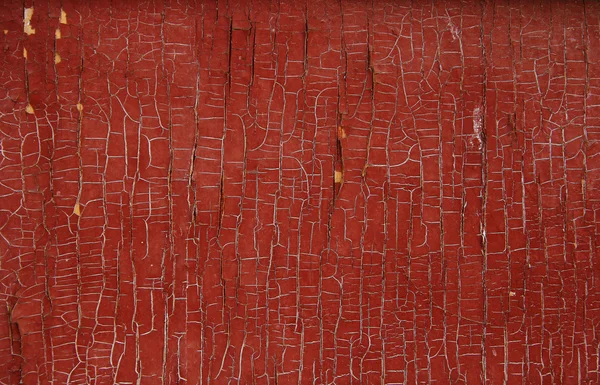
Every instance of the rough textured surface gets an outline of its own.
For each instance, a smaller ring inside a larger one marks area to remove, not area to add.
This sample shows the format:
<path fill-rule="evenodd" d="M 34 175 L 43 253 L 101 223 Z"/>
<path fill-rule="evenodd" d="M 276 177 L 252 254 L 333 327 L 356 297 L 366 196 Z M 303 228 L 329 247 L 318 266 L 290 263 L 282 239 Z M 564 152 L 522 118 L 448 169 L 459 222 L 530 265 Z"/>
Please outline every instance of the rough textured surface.
<path fill-rule="evenodd" d="M 53 2 L 25 0 L 24 5 L 5 1 L 0 10 L 2 48 L 0 71 L 0 383 L 109 384 L 364 384 L 419 383 L 568 384 L 599 383 L 600 264 L 598 260 L 600 193 L 600 5 L 596 2 L 420 2 L 300 1 L 192 2 Z"/>

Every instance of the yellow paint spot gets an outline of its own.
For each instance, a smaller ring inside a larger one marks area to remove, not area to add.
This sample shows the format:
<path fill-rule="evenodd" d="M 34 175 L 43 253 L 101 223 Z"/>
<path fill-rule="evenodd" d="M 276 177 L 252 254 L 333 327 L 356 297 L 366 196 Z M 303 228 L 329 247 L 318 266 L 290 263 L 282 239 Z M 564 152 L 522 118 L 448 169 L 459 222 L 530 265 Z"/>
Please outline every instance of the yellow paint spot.
<path fill-rule="evenodd" d="M 28 57 L 28 53 L 26 49 L 24 47 L 23 50 L 23 56 L 26 60 Z"/>
<path fill-rule="evenodd" d="M 80 217 L 81 214 L 81 206 L 79 202 L 77 201 L 75 204 L 73 211 L 73 213 Z"/>
<path fill-rule="evenodd" d="M 60 28 L 57 28 L 55 32 L 55 38 L 57 39 L 61 39 L 61 33 Z"/>
<path fill-rule="evenodd" d="M 61 24 L 67 24 L 67 16 L 66 12 L 62 9 L 61 8 L 60 23 Z"/>
<path fill-rule="evenodd" d="M 25 109 L 26 113 L 30 114 L 34 114 L 34 109 L 31 104 L 28 104 Z"/>
<path fill-rule="evenodd" d="M 338 137 L 339 139 L 343 139 L 347 138 L 347 135 L 343 127 L 339 126 L 338 127 Z"/>
<path fill-rule="evenodd" d="M 510 297 L 512 297 L 516 296 L 516 292 L 512 291 L 510 291 L 509 294 Z"/>
<path fill-rule="evenodd" d="M 24 15 L 24 34 L 25 32 L 28 36 L 29 35 L 35 34 L 35 29 L 31 27 L 31 21 L 33 14 L 34 10 L 33 6 L 29 8 L 25 8 Z"/>
<path fill-rule="evenodd" d="M 335 183 L 341 183 L 343 180 L 343 175 L 341 171 L 335 171 Z"/>
<path fill-rule="evenodd" d="M 81 113 L 83 110 L 83 105 L 80 103 L 79 102 L 76 106 L 78 111 Z"/>
<path fill-rule="evenodd" d="M 55 55 L 55 61 L 54 59 L 55 64 L 59 64 L 61 62 L 61 58 L 59 54 L 57 52 Z"/>

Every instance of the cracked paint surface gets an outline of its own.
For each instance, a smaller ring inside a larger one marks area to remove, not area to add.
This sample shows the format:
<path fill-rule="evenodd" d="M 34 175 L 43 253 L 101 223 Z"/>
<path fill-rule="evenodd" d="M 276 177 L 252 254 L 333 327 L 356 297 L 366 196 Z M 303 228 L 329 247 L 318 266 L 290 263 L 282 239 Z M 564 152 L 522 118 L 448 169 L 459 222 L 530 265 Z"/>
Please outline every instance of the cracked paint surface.
<path fill-rule="evenodd" d="M 430 2 L 292 1 L 93 2 L 28 0 L 19 5 L 6 0 L 0 7 L 3 52 L 0 72 L 0 384 L 174 384 L 417 384 L 584 384 L 600 383 L 598 261 L 600 188 L 600 5 L 596 2 Z"/>

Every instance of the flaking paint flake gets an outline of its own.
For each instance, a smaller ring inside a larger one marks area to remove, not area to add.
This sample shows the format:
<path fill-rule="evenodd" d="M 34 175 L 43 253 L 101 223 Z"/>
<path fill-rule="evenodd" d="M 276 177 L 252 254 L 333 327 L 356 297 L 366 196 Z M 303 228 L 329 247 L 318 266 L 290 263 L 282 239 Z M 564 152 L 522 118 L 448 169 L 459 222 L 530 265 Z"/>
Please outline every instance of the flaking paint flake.
<path fill-rule="evenodd" d="M 24 13 L 24 31 L 27 35 L 31 35 L 35 34 L 35 29 L 32 27 L 31 22 L 32 16 L 33 18 L 34 8 L 32 7 L 28 7 L 30 8 L 25 8 Z"/>
<path fill-rule="evenodd" d="M 73 213 L 78 216 L 82 215 L 81 214 L 81 206 L 79 202 L 76 202 L 73 209 Z"/>
<path fill-rule="evenodd" d="M 340 171 L 335 171 L 335 177 L 334 175 L 335 181 L 335 183 L 342 183 L 343 181 L 343 173 Z"/>
<path fill-rule="evenodd" d="M 61 10 L 60 17 L 59 22 L 60 20 L 60 24 L 67 24 L 67 14 L 62 8 Z"/>

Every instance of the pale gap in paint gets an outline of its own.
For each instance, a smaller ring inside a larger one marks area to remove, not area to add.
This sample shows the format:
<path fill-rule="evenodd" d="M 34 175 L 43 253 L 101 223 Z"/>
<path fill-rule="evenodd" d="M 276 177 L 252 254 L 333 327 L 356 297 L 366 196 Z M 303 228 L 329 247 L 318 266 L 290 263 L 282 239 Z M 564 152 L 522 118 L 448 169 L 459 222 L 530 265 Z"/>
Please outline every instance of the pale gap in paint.
<path fill-rule="evenodd" d="M 61 24 L 67 24 L 67 16 L 66 12 L 62 9 L 61 8 L 60 23 Z"/>
<path fill-rule="evenodd" d="M 35 29 L 31 27 L 31 21 L 33 14 L 34 10 L 33 6 L 29 8 L 25 8 L 24 15 L 24 34 L 25 32 L 28 36 L 29 35 L 35 34 Z"/>
<path fill-rule="evenodd" d="M 343 175 L 341 171 L 335 171 L 335 183 L 341 183 L 343 180 Z"/>

